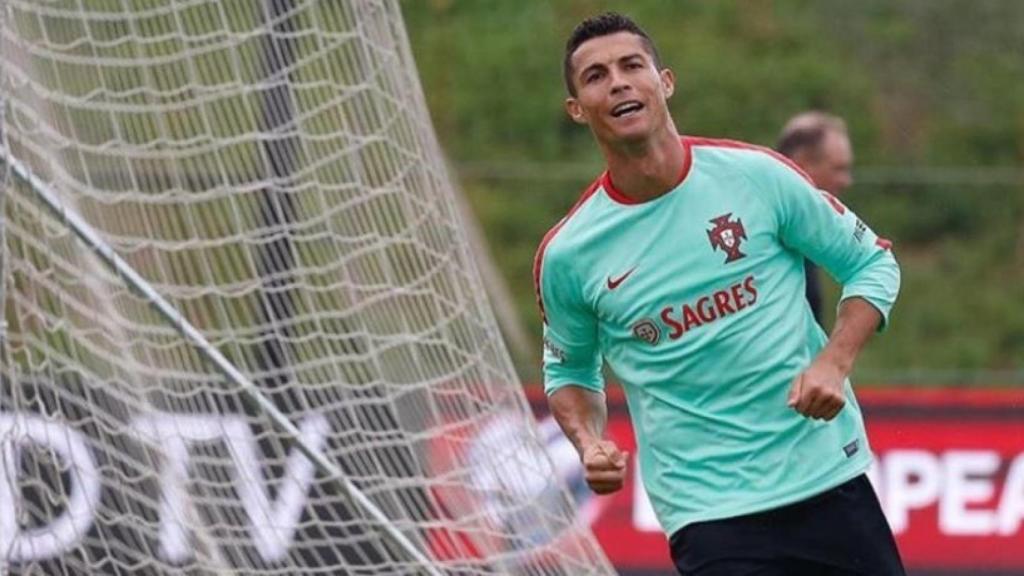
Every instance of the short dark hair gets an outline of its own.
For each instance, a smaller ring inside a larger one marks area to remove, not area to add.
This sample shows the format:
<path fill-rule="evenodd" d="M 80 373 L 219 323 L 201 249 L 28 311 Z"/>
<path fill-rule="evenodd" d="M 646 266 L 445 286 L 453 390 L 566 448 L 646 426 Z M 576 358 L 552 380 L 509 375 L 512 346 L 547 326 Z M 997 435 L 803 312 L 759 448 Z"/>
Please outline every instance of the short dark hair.
<path fill-rule="evenodd" d="M 783 128 L 777 140 L 775 149 L 782 155 L 791 158 L 802 150 L 807 150 L 813 153 L 817 152 L 827 132 L 831 131 L 846 135 L 847 131 L 846 124 L 840 117 L 818 111 L 807 111 L 799 114 L 791 118 Z"/>
<path fill-rule="evenodd" d="M 639 36 L 642 40 L 646 50 L 652 58 L 657 68 L 661 68 L 660 58 L 653 42 L 646 32 L 631 19 L 621 14 L 613 12 L 607 12 L 597 16 L 591 17 L 579 23 L 572 32 L 566 44 L 563 65 L 563 71 L 566 87 L 570 95 L 576 97 L 576 89 L 573 82 L 573 72 L 571 60 L 574 53 L 583 43 L 591 39 L 621 32 L 628 32 Z"/>

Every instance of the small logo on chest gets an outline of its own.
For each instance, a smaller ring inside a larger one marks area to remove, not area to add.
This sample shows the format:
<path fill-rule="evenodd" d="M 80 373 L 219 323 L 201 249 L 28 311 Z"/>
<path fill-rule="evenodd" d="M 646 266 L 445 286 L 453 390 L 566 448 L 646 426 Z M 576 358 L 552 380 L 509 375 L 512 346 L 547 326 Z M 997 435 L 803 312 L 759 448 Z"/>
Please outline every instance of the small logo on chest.
<path fill-rule="evenodd" d="M 656 323 L 649 319 L 644 319 L 634 323 L 631 327 L 634 337 L 651 345 L 656 345 L 660 341 L 661 331 Z"/>
<path fill-rule="evenodd" d="M 629 270 L 620 276 L 616 278 L 608 277 L 607 282 L 607 286 L 608 290 L 614 290 L 620 286 L 634 271 L 635 267 Z"/>
<path fill-rule="evenodd" d="M 715 226 L 707 231 L 710 243 L 714 250 L 723 250 L 727 255 L 725 263 L 733 262 L 746 256 L 740 249 L 742 243 L 747 237 L 742 222 L 738 217 L 734 222 L 730 220 L 732 213 L 727 214 L 708 220 Z"/>

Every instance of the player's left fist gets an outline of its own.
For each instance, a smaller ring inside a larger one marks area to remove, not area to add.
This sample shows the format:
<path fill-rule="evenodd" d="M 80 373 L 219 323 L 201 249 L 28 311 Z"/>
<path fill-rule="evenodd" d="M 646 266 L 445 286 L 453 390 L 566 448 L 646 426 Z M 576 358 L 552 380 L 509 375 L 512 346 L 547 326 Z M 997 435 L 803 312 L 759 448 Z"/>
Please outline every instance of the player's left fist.
<path fill-rule="evenodd" d="M 819 358 L 793 380 L 788 398 L 788 406 L 806 417 L 828 421 L 833 419 L 844 408 L 846 401 L 844 391 L 845 373 L 836 366 Z"/>

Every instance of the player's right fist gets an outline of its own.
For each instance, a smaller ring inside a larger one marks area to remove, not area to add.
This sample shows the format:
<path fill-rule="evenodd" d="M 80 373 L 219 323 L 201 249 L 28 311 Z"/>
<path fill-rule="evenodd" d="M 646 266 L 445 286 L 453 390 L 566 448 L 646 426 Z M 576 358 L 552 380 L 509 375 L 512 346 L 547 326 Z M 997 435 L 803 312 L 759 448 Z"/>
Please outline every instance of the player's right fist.
<path fill-rule="evenodd" d="M 615 443 L 609 440 L 597 440 L 587 445 L 582 452 L 582 462 L 585 472 L 585 479 L 592 490 L 598 494 L 607 494 L 612 493 L 622 488 L 626 477 L 628 453 L 619 450 Z"/>

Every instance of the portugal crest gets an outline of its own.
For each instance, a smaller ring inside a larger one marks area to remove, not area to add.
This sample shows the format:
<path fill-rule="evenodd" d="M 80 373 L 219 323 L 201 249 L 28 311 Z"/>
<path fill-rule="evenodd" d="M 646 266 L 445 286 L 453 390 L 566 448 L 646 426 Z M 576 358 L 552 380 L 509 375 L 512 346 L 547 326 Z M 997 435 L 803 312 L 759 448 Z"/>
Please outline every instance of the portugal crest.
<path fill-rule="evenodd" d="M 741 242 L 747 238 L 741 219 L 730 221 L 732 212 L 709 220 L 715 226 L 707 232 L 712 249 L 725 251 L 727 255 L 725 263 L 733 262 L 746 256 L 740 249 Z"/>

